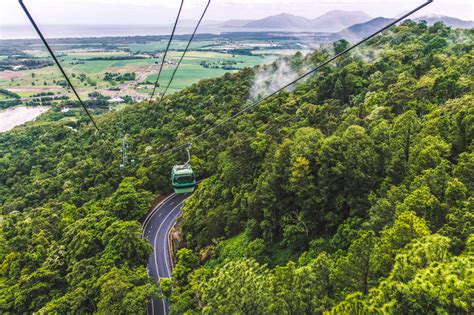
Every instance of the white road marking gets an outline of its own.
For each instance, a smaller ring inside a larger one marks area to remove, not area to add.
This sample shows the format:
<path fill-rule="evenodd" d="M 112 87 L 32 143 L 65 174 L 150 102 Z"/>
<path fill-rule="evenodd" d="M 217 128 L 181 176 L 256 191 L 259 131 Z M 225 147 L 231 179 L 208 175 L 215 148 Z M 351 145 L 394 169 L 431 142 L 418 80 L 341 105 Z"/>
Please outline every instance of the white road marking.
<path fill-rule="evenodd" d="M 177 214 L 167 229 L 165 234 L 164 243 L 163 245 L 165 249 L 166 252 L 167 250 L 169 256 L 168 248 L 167 243 L 170 231 L 174 224 L 175 219 L 179 216 L 179 212 L 180 212 L 179 210 Z M 172 273 L 167 260 L 166 258 L 165 261 L 166 268 L 168 272 L 169 277 L 171 277 Z"/>
<path fill-rule="evenodd" d="M 182 201 L 171 210 L 161 223 L 156 232 L 153 243 L 155 253 L 154 257 L 156 270 L 158 279 L 159 281 L 160 277 L 157 260 L 156 250 L 158 247 L 156 246 L 156 242 L 158 234 L 166 220 L 173 212 L 176 208 L 180 206 L 184 201 Z M 162 300 L 164 313 L 167 314 L 166 309 L 165 303 L 165 299 L 163 298 Z M 167 262 L 166 258 L 165 260 L 165 265 L 167 268 L 168 270 Z"/>
<path fill-rule="evenodd" d="M 154 245 L 155 251 L 158 247 L 157 248 L 156 243 L 157 237 L 163 225 L 171 214 L 172 214 L 174 210 L 180 206 L 183 202 L 181 202 L 172 209 L 164 219 L 158 228 L 154 238 Z M 157 259 L 156 254 L 155 257 L 155 266 L 158 274 L 159 276 L 159 273 Z M 166 263 L 166 260 L 165 261 Z"/>
<path fill-rule="evenodd" d="M 174 194 L 171 195 L 167 197 L 150 212 L 146 218 L 142 227 L 143 233 L 145 232 L 152 217 L 154 216 L 159 212 L 160 212 L 159 217 L 161 216 L 162 212 L 160 211 L 163 206 L 169 201 L 179 196 L 180 195 Z M 154 315 L 154 301 L 152 298 L 152 314 Z M 165 315 L 166 313 L 166 309 L 165 304 L 163 298 L 163 304 Z M 157 270 L 157 275 L 159 279 L 158 269 Z M 142 239 L 144 236 L 144 234 L 142 234 Z M 155 264 L 156 262 L 156 255 L 155 257 Z M 152 232 L 151 231 L 150 229 L 148 233 Z M 148 313 L 148 308 L 147 310 L 147 315 Z"/>
<path fill-rule="evenodd" d="M 157 205 L 153 208 L 147 216 L 142 227 L 144 231 L 150 222 L 150 218 L 157 214 L 162 207 L 169 201 L 179 196 L 179 195 L 176 194 L 174 193 L 164 199 Z"/>

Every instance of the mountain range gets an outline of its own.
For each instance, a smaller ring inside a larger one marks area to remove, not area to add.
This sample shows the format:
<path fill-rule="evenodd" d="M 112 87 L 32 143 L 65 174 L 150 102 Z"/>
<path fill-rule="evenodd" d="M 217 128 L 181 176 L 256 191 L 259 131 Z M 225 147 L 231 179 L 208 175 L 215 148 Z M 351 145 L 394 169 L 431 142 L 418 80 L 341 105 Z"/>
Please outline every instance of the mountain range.
<path fill-rule="evenodd" d="M 396 20 L 389 18 L 379 17 L 363 23 L 358 23 L 351 26 L 337 33 L 336 37 L 340 38 L 344 38 L 350 41 L 357 41 L 368 36 L 379 29 Z M 420 22 L 418 21 L 424 20 L 430 25 L 431 25 L 437 22 L 443 22 L 444 24 L 453 28 L 472 28 L 474 25 L 474 21 L 466 21 L 451 17 L 438 15 L 436 16 L 421 16 L 414 19 L 414 21 Z"/>
<path fill-rule="evenodd" d="M 257 20 L 231 20 L 220 24 L 221 27 L 234 27 L 260 29 L 275 29 L 308 30 L 323 32 L 335 32 L 343 29 L 357 23 L 362 23 L 370 20 L 372 18 L 365 13 L 360 11 L 354 11 L 332 10 L 317 18 L 311 19 L 286 13 L 282 13 Z"/>
<path fill-rule="evenodd" d="M 431 15 L 427 16 L 424 16 L 413 19 L 416 21 L 426 20 L 429 25 L 431 25 L 437 22 L 442 22 L 448 26 L 455 28 L 466 28 L 464 29 L 473 28 L 474 26 L 474 21 L 467 21 L 452 17 L 440 15 Z"/>
<path fill-rule="evenodd" d="M 352 39 L 356 39 L 367 36 L 375 30 L 393 21 L 394 19 L 379 17 L 373 18 L 361 11 L 353 11 L 333 10 L 313 19 L 286 13 L 282 13 L 255 20 L 231 20 L 219 23 L 213 22 L 212 24 L 221 28 L 261 29 L 276 29 L 281 30 L 283 29 L 293 31 L 297 30 L 319 32 L 329 32 L 336 33 L 342 36 L 347 36 Z M 440 15 L 432 15 L 428 16 L 421 16 L 414 19 L 416 21 L 426 20 L 430 25 L 438 22 L 442 22 L 447 25 L 454 28 L 470 28 L 474 27 L 474 21 L 466 21 L 452 17 Z"/>
<path fill-rule="evenodd" d="M 337 33 L 337 37 L 346 39 L 350 41 L 357 41 L 368 36 L 378 30 L 387 25 L 395 20 L 395 19 L 386 18 L 382 17 L 378 17 L 371 20 L 367 22 L 355 24 Z"/>

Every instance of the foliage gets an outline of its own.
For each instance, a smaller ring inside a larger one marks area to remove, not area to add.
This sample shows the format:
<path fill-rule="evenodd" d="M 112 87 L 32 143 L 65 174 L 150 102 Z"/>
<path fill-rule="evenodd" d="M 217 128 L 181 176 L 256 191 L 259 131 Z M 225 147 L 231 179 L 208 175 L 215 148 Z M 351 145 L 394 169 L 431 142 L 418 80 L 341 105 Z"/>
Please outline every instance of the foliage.
<path fill-rule="evenodd" d="M 181 225 L 186 245 L 197 253 L 210 252 L 211 258 L 188 276 L 187 286 L 199 279 L 200 283 L 186 300 L 199 301 L 188 305 L 189 309 L 205 312 L 244 313 L 236 301 L 252 304 L 254 313 L 381 313 L 468 313 L 472 308 L 472 290 L 468 285 L 473 266 L 472 254 L 466 253 L 469 236 L 473 234 L 472 199 L 472 76 L 463 68 L 472 62 L 472 45 L 454 44 L 459 33 L 439 24 L 429 27 L 422 23 L 405 22 L 388 35 L 373 40 L 372 45 L 384 50 L 370 62 L 356 56 L 343 58 L 333 67 L 324 69 L 321 74 L 297 86 L 292 93 L 283 93 L 265 102 L 234 125 L 227 126 L 230 139 L 216 159 L 216 165 L 209 165 L 211 176 L 207 178 L 185 206 Z M 289 249 L 300 258 L 298 263 L 280 261 L 277 267 L 272 249 L 278 247 Z M 260 304 L 253 305 L 245 293 L 232 291 L 233 280 L 241 287 L 252 286 Z M 312 268 L 323 261 L 325 267 L 312 279 Z M 336 53 L 345 49 L 348 44 L 342 41 L 334 43 Z M 256 288 L 265 283 L 273 289 L 269 294 L 264 288 L 258 294 Z M 245 267 L 252 276 L 252 280 L 245 280 Z M 317 60 L 320 52 L 312 55 L 310 60 Z M 414 59 L 413 50 L 422 52 Z M 256 256 L 246 248 L 255 248 Z M 172 294 L 178 304 L 181 297 Z M 208 137 L 219 137 L 220 131 Z M 472 30 L 463 34 L 472 37 Z"/>
<path fill-rule="evenodd" d="M 172 280 L 161 283 L 163 293 L 171 297 L 173 313 L 299 314 L 304 313 L 472 313 L 473 232 L 473 117 L 472 30 L 452 30 L 439 23 L 432 26 L 408 21 L 371 40 L 371 49 L 377 49 L 378 55 L 367 58 L 364 51 L 343 58 L 288 91 L 284 91 L 193 142 L 191 163 L 202 183 L 185 204 L 179 224 L 183 238 Z M 204 80 L 164 99 L 158 108 L 155 103 L 139 103 L 122 110 L 97 116 L 97 122 L 114 149 L 121 146 L 117 134 L 128 134 L 129 156 L 138 161 L 121 172 L 117 164 L 84 116 L 77 117 L 72 131 L 62 120 L 41 121 L 0 134 L 0 207 L 2 227 L 0 234 L 0 304 L 4 313 L 89 313 L 93 312 L 144 313 L 146 300 L 158 294 L 158 287 L 148 278 L 144 268 L 152 248 L 141 237 L 138 221 L 146 213 L 151 194 L 169 192 L 168 174 L 173 164 L 186 158 L 185 152 L 168 151 L 247 107 L 256 69 L 246 69 L 215 80 Z M 288 60 L 293 68 L 316 65 L 331 54 L 325 47 L 304 58 L 300 55 Z M 332 48 L 337 51 L 345 48 L 347 43 L 338 42 Z"/>

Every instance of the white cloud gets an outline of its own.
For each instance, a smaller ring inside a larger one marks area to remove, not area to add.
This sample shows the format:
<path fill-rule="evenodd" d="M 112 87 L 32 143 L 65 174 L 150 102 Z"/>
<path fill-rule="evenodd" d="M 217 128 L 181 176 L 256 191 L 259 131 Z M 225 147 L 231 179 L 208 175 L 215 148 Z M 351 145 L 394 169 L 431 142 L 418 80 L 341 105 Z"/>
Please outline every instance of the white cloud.
<path fill-rule="evenodd" d="M 174 19 L 180 0 L 68 0 L 25 0 L 38 22 L 46 24 L 128 24 L 168 24 Z M 393 17 L 423 2 L 423 0 L 365 0 L 361 1 L 353 0 L 321 0 L 317 1 L 295 0 L 212 0 L 206 19 L 216 20 L 260 18 L 270 15 L 285 12 L 314 18 L 330 10 L 361 10 L 373 16 L 380 16 Z M 440 14 L 453 16 L 464 19 L 474 20 L 474 8 L 472 0 L 436 0 L 418 14 Z M 0 24 L 26 24 L 27 21 L 19 5 L 17 0 L 0 0 Z M 184 0 L 183 18 L 188 19 L 196 18 L 208 0 Z"/>

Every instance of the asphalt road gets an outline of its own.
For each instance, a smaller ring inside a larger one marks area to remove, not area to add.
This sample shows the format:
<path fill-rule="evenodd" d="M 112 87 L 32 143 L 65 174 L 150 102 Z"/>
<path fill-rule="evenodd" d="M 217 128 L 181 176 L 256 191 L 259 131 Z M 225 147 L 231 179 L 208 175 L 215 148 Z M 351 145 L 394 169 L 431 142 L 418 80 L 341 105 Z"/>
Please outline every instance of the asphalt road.
<path fill-rule="evenodd" d="M 157 280 L 171 276 L 172 272 L 172 265 L 169 251 L 168 250 L 168 236 L 172 227 L 175 223 L 177 219 L 181 214 L 181 209 L 183 202 L 190 194 L 178 195 L 174 194 L 167 198 L 154 209 L 146 220 L 143 227 L 143 236 L 153 245 L 153 252 L 149 259 L 148 268 L 148 274 Z M 148 307 L 148 314 L 157 315 L 168 315 L 169 303 L 166 299 L 160 300 L 154 298 Z"/>

